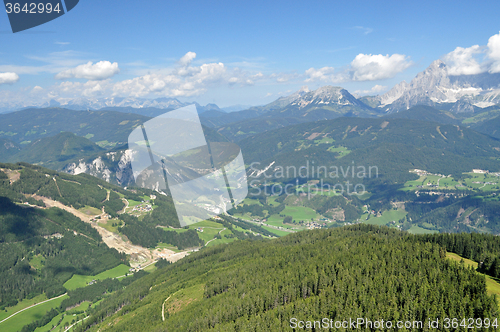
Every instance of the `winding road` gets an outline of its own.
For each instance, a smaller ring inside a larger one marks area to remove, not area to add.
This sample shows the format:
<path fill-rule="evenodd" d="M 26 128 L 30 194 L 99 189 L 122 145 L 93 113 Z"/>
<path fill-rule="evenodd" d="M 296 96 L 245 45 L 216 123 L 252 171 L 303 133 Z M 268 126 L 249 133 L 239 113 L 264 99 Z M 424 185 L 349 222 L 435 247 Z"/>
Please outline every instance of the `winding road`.
<path fill-rule="evenodd" d="M 61 295 L 44 301 L 34 304 L 18 311 L 14 313 L 8 317 L 0 321 L 0 324 L 14 316 L 24 311 L 39 305 L 53 300 L 57 299 L 66 295 L 68 294 L 66 293 L 65 293 Z"/>
<path fill-rule="evenodd" d="M 205 246 L 208 246 L 209 243 L 215 240 L 216 240 L 215 236 L 212 240 L 209 240 L 206 244 L 205 242 Z M 226 228 L 224 228 L 217 233 L 220 235 L 222 231 L 226 230 Z M 210 228 L 208 227 L 203 227 L 206 228 Z"/>

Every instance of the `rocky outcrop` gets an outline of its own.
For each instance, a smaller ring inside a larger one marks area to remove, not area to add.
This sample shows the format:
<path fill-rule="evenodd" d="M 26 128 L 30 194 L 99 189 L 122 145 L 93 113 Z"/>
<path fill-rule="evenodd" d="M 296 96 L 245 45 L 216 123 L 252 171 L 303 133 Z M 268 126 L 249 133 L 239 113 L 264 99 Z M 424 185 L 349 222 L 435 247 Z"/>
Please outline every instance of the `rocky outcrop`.
<path fill-rule="evenodd" d="M 131 163 L 133 156 L 131 150 L 127 149 L 104 153 L 98 156 L 87 159 L 81 159 L 77 162 L 67 164 L 62 170 L 67 173 L 75 175 L 85 173 L 102 179 L 108 182 L 122 186 L 128 186 L 134 182 Z"/>

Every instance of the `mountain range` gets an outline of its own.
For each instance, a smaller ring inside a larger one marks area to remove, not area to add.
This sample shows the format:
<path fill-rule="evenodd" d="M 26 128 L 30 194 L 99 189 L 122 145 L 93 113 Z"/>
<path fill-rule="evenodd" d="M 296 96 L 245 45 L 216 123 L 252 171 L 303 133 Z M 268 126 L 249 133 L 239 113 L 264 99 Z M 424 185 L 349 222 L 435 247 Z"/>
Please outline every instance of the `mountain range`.
<path fill-rule="evenodd" d="M 182 102 L 175 98 L 164 97 L 153 99 L 128 97 L 126 98 L 120 97 L 98 98 L 85 98 L 81 97 L 73 99 L 55 100 L 35 102 L 21 100 L 17 102 L 0 102 L 0 113 L 6 113 L 22 109 L 31 108 L 43 108 L 58 107 L 73 110 L 111 110 L 120 111 L 124 109 L 128 109 L 129 113 L 136 113 L 141 114 L 141 110 L 153 109 L 168 110 L 177 109 L 194 103 L 188 102 Z M 245 109 L 251 106 L 239 105 L 235 105 L 223 108 L 219 108 L 216 104 L 210 103 L 204 106 L 194 102 L 197 107 L 199 114 L 211 110 L 216 110 L 222 112 L 230 112 Z M 130 112 L 131 110 L 135 110 L 135 112 Z"/>
<path fill-rule="evenodd" d="M 339 87 L 332 88 L 324 87 L 311 92 L 306 86 L 291 95 L 282 97 L 267 105 L 250 107 L 242 105 L 237 105 L 224 108 L 220 108 L 214 104 L 201 105 L 195 102 L 199 113 L 212 112 L 206 116 L 211 118 L 213 127 L 260 116 L 269 112 L 288 108 L 289 112 L 281 112 L 282 117 L 289 116 L 293 108 L 303 109 L 307 113 L 312 110 L 328 110 L 342 108 L 341 115 L 358 116 L 376 115 L 380 113 L 392 113 L 408 109 L 416 105 L 423 105 L 434 106 L 443 105 L 455 112 L 473 112 L 478 108 L 483 108 L 500 104 L 500 73 L 490 73 L 486 72 L 472 75 L 454 75 L 449 73 L 449 68 L 446 63 L 441 60 L 435 60 L 430 66 L 420 73 L 409 83 L 402 81 L 386 93 L 376 96 L 368 96 L 357 99 L 347 91 Z M 51 107 L 58 107 L 74 110 L 113 110 L 155 117 L 162 110 L 171 110 L 186 106 L 193 103 L 182 102 L 175 98 L 164 97 L 152 99 L 129 97 L 82 98 L 54 100 L 35 102 L 21 100 L 17 102 L 0 102 L 0 113 L 32 107 L 44 108 Z M 225 117 L 223 115 L 229 112 L 231 116 Z M 329 118 L 330 113 L 321 114 Z"/>
<path fill-rule="evenodd" d="M 500 102 L 500 74 L 483 73 L 474 75 L 449 75 L 447 66 L 442 60 L 436 60 L 427 69 L 420 73 L 409 83 L 404 81 L 398 84 L 386 93 L 378 96 L 368 96 L 356 98 L 346 90 L 340 87 L 325 86 L 311 92 L 306 86 L 288 96 L 280 98 L 269 104 L 227 114 L 215 111 L 208 116 L 201 115 L 205 125 L 217 128 L 224 135 L 231 139 L 239 140 L 257 133 L 303 122 L 325 120 L 343 116 L 352 117 L 376 117 L 408 110 L 417 105 L 425 105 L 434 107 L 438 111 L 448 112 L 448 116 L 459 118 L 470 117 L 475 114 L 498 109 Z M 490 114 L 490 119 L 495 118 L 498 114 Z"/>
<path fill-rule="evenodd" d="M 438 170 L 438 152 L 450 146 L 450 139 L 447 144 L 436 148 L 435 158 L 429 158 L 431 145 L 442 138 L 444 144 L 449 135 L 434 129 L 444 125 L 455 125 L 459 134 L 468 128 L 485 135 L 484 142 L 489 142 L 488 155 L 482 156 L 481 165 L 491 168 L 488 160 L 499 159 L 493 147 L 499 148 L 490 138 L 500 138 L 498 97 L 500 74 L 489 74 L 450 76 L 445 62 L 437 60 L 408 84 L 404 81 L 383 95 L 357 98 L 341 87 L 325 86 L 312 91 L 305 87 L 288 96 L 281 97 L 269 104 L 227 113 L 214 104 L 197 107 L 208 141 L 219 142 L 232 141 L 241 143 L 247 162 L 255 160 L 270 162 L 264 158 L 273 149 L 270 144 L 284 143 L 291 137 L 301 142 L 305 139 L 292 135 L 284 140 L 279 137 L 307 131 L 307 123 L 344 118 L 330 123 L 342 124 L 335 133 L 321 133 L 321 135 L 335 140 L 337 145 L 352 151 L 351 157 L 361 153 L 361 162 L 376 161 L 380 164 L 383 160 L 375 157 L 385 156 L 387 160 L 400 160 L 403 155 L 406 159 L 387 168 L 387 172 L 393 172 L 393 180 L 407 178 L 407 170 L 397 166 L 404 165 Z M 126 145 L 128 135 L 133 129 L 151 118 L 185 105 L 176 99 L 162 98 L 152 100 L 128 98 L 112 98 L 104 100 L 76 100 L 65 104 L 70 107 L 90 103 L 95 107 L 106 106 L 100 111 L 79 111 L 54 107 L 42 109 L 32 108 L 0 115 L 0 161 L 14 162 L 19 161 L 34 163 L 73 174 L 88 173 L 115 184 L 127 186 L 134 182 L 130 165 L 133 157 Z M 402 144 L 404 133 L 418 135 L 411 149 L 406 150 L 400 146 L 388 150 L 382 146 L 373 146 L 374 140 L 383 138 L 386 144 Z M 297 146 L 298 151 L 289 151 L 284 156 L 280 150 L 270 157 L 291 161 L 297 154 L 301 155 L 310 150 Z M 452 151 L 476 150 L 479 145 L 464 142 L 457 138 L 452 141 L 457 145 Z M 463 156 L 449 157 L 471 169 L 474 163 L 461 162 Z M 390 123 L 388 129 L 382 128 L 381 136 L 373 128 L 380 128 L 385 123 Z M 342 155 L 328 155 L 342 163 Z M 352 133 L 358 133 L 362 136 L 351 141 Z M 414 125 L 420 121 L 430 122 L 430 125 Z M 269 145 L 269 149 L 260 152 L 260 147 Z M 392 155 L 386 151 L 402 151 Z M 444 131 L 453 133 L 452 126 Z M 416 150 L 410 155 L 405 152 Z M 363 135 L 359 128 L 365 128 Z M 427 136 L 434 137 L 429 142 Z"/>

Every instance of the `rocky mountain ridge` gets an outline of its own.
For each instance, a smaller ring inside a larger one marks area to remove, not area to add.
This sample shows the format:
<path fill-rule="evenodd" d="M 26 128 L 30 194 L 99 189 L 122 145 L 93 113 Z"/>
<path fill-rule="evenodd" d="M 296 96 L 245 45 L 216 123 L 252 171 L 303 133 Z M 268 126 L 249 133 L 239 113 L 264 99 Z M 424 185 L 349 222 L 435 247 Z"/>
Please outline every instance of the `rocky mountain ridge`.
<path fill-rule="evenodd" d="M 449 75 L 448 66 L 441 60 L 436 60 L 430 66 L 420 73 L 409 83 L 403 81 L 395 86 L 389 91 L 378 98 L 380 102 L 379 107 L 383 107 L 387 113 L 390 113 L 408 109 L 419 104 L 423 105 L 434 106 L 440 103 L 454 103 L 453 111 L 458 112 L 473 112 L 473 106 L 482 108 L 495 105 L 500 103 L 500 73 L 492 74 L 488 73 L 484 73 L 472 75 L 463 75 L 457 76 Z"/>

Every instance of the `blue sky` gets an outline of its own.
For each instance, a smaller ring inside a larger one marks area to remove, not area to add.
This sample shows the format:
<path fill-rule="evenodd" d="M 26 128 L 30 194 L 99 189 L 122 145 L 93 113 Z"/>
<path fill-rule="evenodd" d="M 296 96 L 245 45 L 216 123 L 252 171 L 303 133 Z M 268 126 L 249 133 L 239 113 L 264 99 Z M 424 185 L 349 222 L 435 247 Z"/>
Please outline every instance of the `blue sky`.
<path fill-rule="evenodd" d="M 268 103 L 305 85 L 312 89 L 325 85 L 343 86 L 352 93 L 369 94 L 383 93 L 402 80 L 409 81 L 432 62 L 461 47 L 467 50 L 474 45 L 485 48 L 491 36 L 500 34 L 500 1 L 443 1 L 438 3 L 429 1 L 389 1 L 382 3 L 371 1 L 285 1 L 148 1 L 82 0 L 72 11 L 53 21 L 26 31 L 12 34 L 6 12 L 0 13 L 0 102 L 43 99 L 98 98 L 115 96 L 156 97 L 175 97 L 184 101 L 197 101 L 203 104 L 214 102 L 221 106 L 237 104 L 256 105 Z M 473 51 L 476 58 L 482 54 Z"/>

